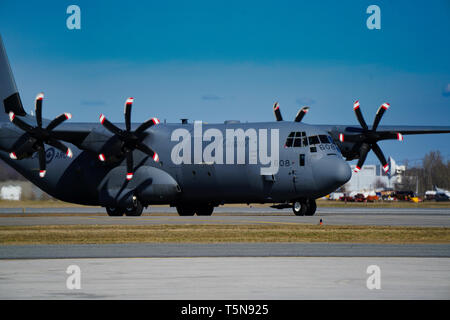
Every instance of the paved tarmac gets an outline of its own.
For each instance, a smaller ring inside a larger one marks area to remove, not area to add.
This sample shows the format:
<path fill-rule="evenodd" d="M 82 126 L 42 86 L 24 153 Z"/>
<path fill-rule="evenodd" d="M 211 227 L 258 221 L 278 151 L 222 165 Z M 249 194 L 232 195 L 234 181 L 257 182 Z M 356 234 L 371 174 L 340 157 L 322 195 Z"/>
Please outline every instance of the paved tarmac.
<path fill-rule="evenodd" d="M 217 208 L 212 216 L 204 217 L 181 217 L 177 215 L 175 209 L 167 207 L 158 207 L 153 210 L 145 211 L 146 215 L 139 217 L 108 217 L 101 208 L 26 208 L 23 214 L 20 208 L 0 209 L 0 225 L 63 225 L 84 224 L 88 225 L 107 224 L 130 225 L 173 224 L 284 224 L 317 224 L 321 218 L 325 224 L 334 225 L 380 225 L 403 226 L 450 227 L 450 209 L 392 208 L 319 208 L 314 216 L 295 216 L 290 209 L 278 210 L 270 208 L 251 208 L 247 207 L 239 208 L 234 207 L 230 208 L 224 207 Z"/>
<path fill-rule="evenodd" d="M 217 257 L 215 258 L 149 258 L 127 259 L 62 259 L 40 260 L 0 260 L 0 299 L 184 299 L 233 299 L 410 299 L 450 299 L 450 258 L 390 258 L 266 257 L 241 257 L 237 258 Z M 68 267 L 76 265 L 79 269 L 80 289 L 68 289 L 74 284 L 72 274 L 66 273 Z M 379 289 L 374 288 L 374 284 L 380 284 Z"/>
<path fill-rule="evenodd" d="M 450 244 L 363 244 L 341 243 L 236 243 L 214 244 L 138 244 L 75 245 L 46 245 L 0 246 L 0 299 L 254 299 L 450 299 Z M 158 224 L 278 224 L 317 223 L 321 218 L 325 224 L 346 225 L 381 225 L 446 227 L 450 226 L 450 209 L 401 209 L 319 208 L 315 217 L 297 217 L 289 210 L 276 210 L 268 208 L 218 208 L 212 217 L 177 217 L 173 208 L 158 208 L 141 217 L 111 217 L 97 214 L 103 210 L 95 208 L 32 209 L 27 207 L 24 214 L 18 209 L 0 210 L 0 225 L 85 224 L 128 224 L 135 225 Z M 69 275 L 66 271 L 69 265 L 78 265 L 81 271 L 81 289 L 70 290 L 65 286 Z M 381 273 L 381 289 L 368 289 L 367 282 L 371 274 L 367 273 L 367 267 L 373 265 L 379 266 Z"/>
<path fill-rule="evenodd" d="M 26 245 L 0 246 L 0 259 L 59 259 L 82 258 L 135 258 L 186 257 L 429 257 L 445 257 L 450 258 L 450 244 L 363 244 L 341 243 L 228 243 L 206 244 L 184 243 L 130 243 L 128 244 L 87 244 L 65 245 Z"/>

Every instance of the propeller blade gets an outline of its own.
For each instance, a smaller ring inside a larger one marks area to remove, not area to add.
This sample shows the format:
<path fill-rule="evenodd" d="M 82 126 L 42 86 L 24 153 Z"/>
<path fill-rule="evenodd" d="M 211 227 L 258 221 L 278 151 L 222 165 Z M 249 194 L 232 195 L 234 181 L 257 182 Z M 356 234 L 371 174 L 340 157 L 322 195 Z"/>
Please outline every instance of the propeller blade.
<path fill-rule="evenodd" d="M 277 121 L 283 121 L 283 120 L 280 109 L 279 104 L 280 103 L 276 102 L 273 107 L 276 120 Z"/>
<path fill-rule="evenodd" d="M 345 134 L 341 133 L 340 132 L 339 137 L 340 142 L 364 142 L 365 140 L 365 136 L 362 134 Z"/>
<path fill-rule="evenodd" d="M 301 122 L 301 121 L 306 114 L 309 110 L 309 107 L 306 106 L 304 107 L 300 110 L 299 111 L 297 114 L 296 119 L 295 117 L 295 122 Z"/>
<path fill-rule="evenodd" d="M 32 151 L 33 146 L 36 142 L 35 138 L 29 137 L 24 141 L 19 139 L 18 143 L 20 143 L 20 146 L 10 153 L 10 158 L 13 159 L 22 159 L 31 149 Z"/>
<path fill-rule="evenodd" d="M 160 161 L 159 160 L 159 157 L 157 153 L 153 151 L 153 150 L 143 143 L 142 142 L 137 145 L 137 149 L 145 153 L 151 157 L 156 162 Z"/>
<path fill-rule="evenodd" d="M 102 113 L 100 116 L 100 123 L 108 130 L 114 134 L 118 135 L 119 137 L 123 136 L 123 134 L 122 130 L 113 124 L 108 120 L 106 118 Z"/>
<path fill-rule="evenodd" d="M 37 124 L 39 128 L 42 128 L 42 106 L 44 95 L 43 93 L 40 93 L 36 96 L 35 101 L 35 111 Z"/>
<path fill-rule="evenodd" d="M 360 109 L 360 105 L 359 100 L 355 102 L 353 108 L 357 118 L 361 126 L 364 130 L 368 130 L 368 127 L 365 121 L 361 111 Z"/>
<path fill-rule="evenodd" d="M 47 131 L 51 131 L 65 121 L 69 119 L 71 119 L 72 115 L 69 113 L 64 113 L 54 118 L 56 119 L 52 120 L 46 128 Z"/>
<path fill-rule="evenodd" d="M 46 142 L 50 145 L 63 152 L 70 158 L 72 158 L 73 154 L 70 148 L 68 147 L 64 144 L 60 142 L 60 141 L 53 138 L 51 138 Z"/>
<path fill-rule="evenodd" d="M 365 143 L 364 142 L 361 146 L 360 150 L 360 154 L 358 162 L 354 171 L 358 173 L 361 169 L 366 159 L 367 155 L 370 150 L 370 148 L 369 144 Z"/>
<path fill-rule="evenodd" d="M 372 149 L 375 154 L 379 160 L 383 167 L 383 169 L 386 173 L 389 169 L 389 166 L 383 153 L 381 149 L 376 142 L 373 144 L 372 145 Z"/>
<path fill-rule="evenodd" d="M 133 177 L 134 166 L 133 163 L 133 155 L 132 151 L 130 151 L 126 153 L 126 157 L 127 173 L 126 178 L 127 180 L 131 180 Z"/>
<path fill-rule="evenodd" d="M 39 176 L 42 178 L 44 178 L 46 173 L 46 157 L 45 148 L 43 143 L 40 143 L 39 146 L 38 151 L 39 169 Z"/>
<path fill-rule="evenodd" d="M 372 131 L 376 131 L 376 130 L 381 119 L 384 113 L 390 106 L 390 104 L 388 103 L 383 103 L 379 108 L 377 111 L 372 128 Z"/>
<path fill-rule="evenodd" d="M 28 133 L 32 132 L 34 128 L 18 117 L 12 112 L 9 113 L 10 120 L 11 122 L 24 131 L 28 132 Z"/>
<path fill-rule="evenodd" d="M 131 130 L 131 111 L 134 98 L 131 97 L 126 100 L 124 111 L 125 116 L 125 120 L 126 130 L 129 131 Z"/>
<path fill-rule="evenodd" d="M 145 131 L 149 128 L 154 125 L 156 125 L 160 123 L 159 119 L 155 118 L 150 118 L 152 119 L 149 119 L 143 123 L 137 128 L 136 133 L 141 133 Z"/>

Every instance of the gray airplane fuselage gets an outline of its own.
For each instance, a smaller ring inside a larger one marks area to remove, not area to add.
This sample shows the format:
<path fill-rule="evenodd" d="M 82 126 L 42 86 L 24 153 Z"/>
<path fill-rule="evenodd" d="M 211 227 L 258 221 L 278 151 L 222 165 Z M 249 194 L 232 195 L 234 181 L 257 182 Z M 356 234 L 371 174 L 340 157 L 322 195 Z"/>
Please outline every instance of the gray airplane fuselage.
<path fill-rule="evenodd" d="M 301 146 L 286 146 L 286 140 L 290 134 L 303 132 L 306 138 L 314 136 L 330 136 L 327 132 L 318 127 L 301 123 L 283 121 L 279 122 L 253 123 L 201 124 L 202 132 L 196 132 L 196 124 L 160 124 L 148 129 L 144 143 L 157 152 L 159 156 L 159 163 L 136 149 L 133 153 L 136 168 L 133 179 L 129 181 L 125 180 L 126 166 L 123 159 L 117 163 L 101 162 L 95 152 L 82 150 L 70 144 L 74 156 L 70 159 L 62 152 L 46 144 L 47 175 L 43 179 L 38 176 L 38 160 L 36 154 L 30 159 L 12 160 L 6 152 L 0 153 L 2 159 L 43 190 L 56 198 L 68 202 L 91 205 L 114 206 L 131 201 L 131 196 L 137 196 L 144 205 L 158 204 L 197 203 L 216 205 L 227 203 L 274 203 L 289 202 L 303 198 L 318 198 L 331 192 L 348 181 L 351 176 L 351 169 L 344 160 L 338 147 L 331 139 L 313 145 Z M 63 126 L 64 131 L 88 129 L 100 136 L 114 138 L 102 126 L 92 123 L 68 123 Z M 271 163 L 261 164 L 260 144 L 263 142 L 259 132 L 267 133 L 267 155 L 274 155 L 278 150 L 278 157 L 273 157 Z M 3 137 L 6 131 L 17 137 L 24 133 L 9 123 L 2 123 Z M 247 135 L 243 141 L 234 136 L 231 142 L 226 133 L 239 131 L 247 133 L 257 132 L 256 136 Z M 215 161 L 207 161 L 208 147 L 212 142 L 216 142 L 213 154 Z M 271 143 L 271 134 L 276 132 L 278 146 L 276 151 Z M 219 137 L 205 139 L 204 132 L 215 132 Z M 179 159 L 174 162 L 174 157 L 182 157 L 184 161 L 179 164 Z M 184 150 L 179 150 L 182 141 L 186 142 Z M 185 134 L 174 138 L 174 131 Z M 33 122 L 33 117 L 27 116 L 29 123 Z M 244 149 L 245 157 L 238 156 Z"/>

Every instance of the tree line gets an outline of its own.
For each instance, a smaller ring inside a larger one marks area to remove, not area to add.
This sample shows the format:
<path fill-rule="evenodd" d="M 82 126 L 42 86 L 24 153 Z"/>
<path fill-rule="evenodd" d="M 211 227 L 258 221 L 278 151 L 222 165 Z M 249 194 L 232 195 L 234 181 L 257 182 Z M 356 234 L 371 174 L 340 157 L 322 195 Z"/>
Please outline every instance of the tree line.
<path fill-rule="evenodd" d="M 398 186 L 398 189 L 416 191 L 416 187 L 418 189 L 418 193 L 423 195 L 428 190 L 433 190 L 434 186 L 436 186 L 443 189 L 450 190 L 450 161 L 445 159 L 440 151 L 431 151 L 424 156 L 421 165 L 409 167 L 407 162 L 404 163 L 406 167 L 404 183 Z"/>

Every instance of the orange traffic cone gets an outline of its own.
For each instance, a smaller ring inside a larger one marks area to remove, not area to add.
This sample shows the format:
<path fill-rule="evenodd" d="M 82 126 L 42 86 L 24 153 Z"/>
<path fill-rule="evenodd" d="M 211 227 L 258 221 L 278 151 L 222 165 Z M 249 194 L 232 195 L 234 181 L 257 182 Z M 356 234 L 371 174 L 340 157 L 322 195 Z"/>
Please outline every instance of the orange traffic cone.
<path fill-rule="evenodd" d="M 323 225 L 323 222 L 321 218 L 319 224 L 319 225 Z"/>

